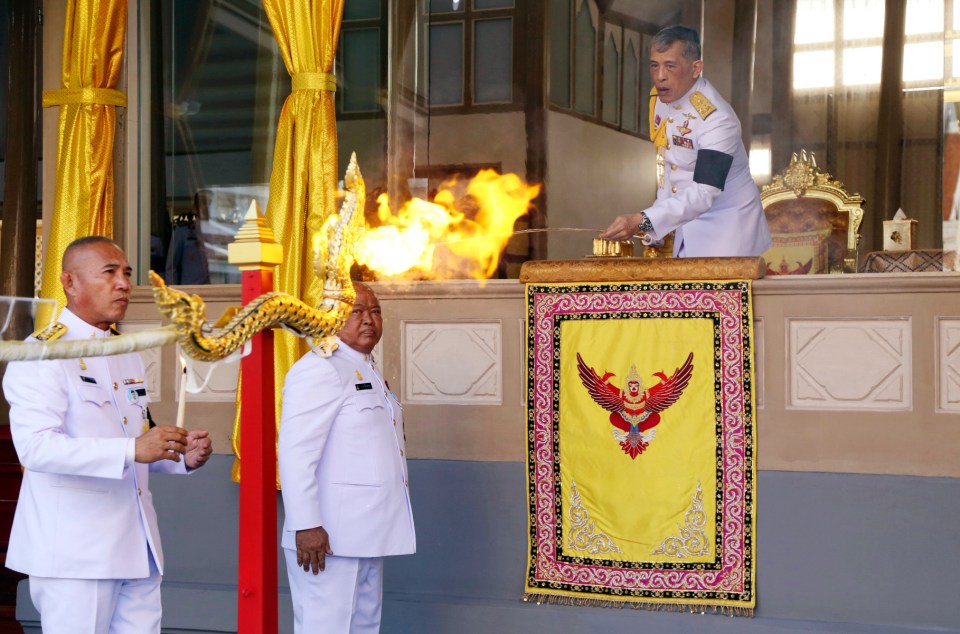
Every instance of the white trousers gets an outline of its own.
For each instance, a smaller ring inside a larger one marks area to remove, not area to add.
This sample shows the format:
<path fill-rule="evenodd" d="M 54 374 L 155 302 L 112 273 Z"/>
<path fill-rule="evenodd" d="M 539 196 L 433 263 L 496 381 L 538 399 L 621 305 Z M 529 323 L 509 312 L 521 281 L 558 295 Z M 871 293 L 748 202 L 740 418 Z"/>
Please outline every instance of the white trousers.
<path fill-rule="evenodd" d="M 160 587 L 162 578 L 155 566 L 151 564 L 151 577 L 139 579 L 115 579 L 103 580 L 54 578 L 29 576 L 30 598 L 41 615 L 41 626 L 43 634 L 159 634 L 161 623 L 161 600 Z"/>
<path fill-rule="evenodd" d="M 297 565 L 295 549 L 284 549 L 294 613 L 295 634 L 377 634 L 380 628 L 382 601 L 383 573 L 383 558 L 358 558 L 327 556 L 325 560 L 325 570 L 316 575 Z"/>

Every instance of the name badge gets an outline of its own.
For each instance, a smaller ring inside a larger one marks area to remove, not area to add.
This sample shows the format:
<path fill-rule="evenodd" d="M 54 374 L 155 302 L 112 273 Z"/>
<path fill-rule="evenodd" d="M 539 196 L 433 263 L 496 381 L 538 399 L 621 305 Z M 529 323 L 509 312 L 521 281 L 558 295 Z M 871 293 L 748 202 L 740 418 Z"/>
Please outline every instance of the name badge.
<path fill-rule="evenodd" d="M 358 391 L 368 390 L 372 390 L 372 384 L 368 382 L 366 383 L 361 383 L 355 384 L 355 389 Z"/>
<path fill-rule="evenodd" d="M 93 384 L 97 384 L 97 382 L 95 378 L 81 375 L 80 378 L 81 381 L 87 383 Z"/>

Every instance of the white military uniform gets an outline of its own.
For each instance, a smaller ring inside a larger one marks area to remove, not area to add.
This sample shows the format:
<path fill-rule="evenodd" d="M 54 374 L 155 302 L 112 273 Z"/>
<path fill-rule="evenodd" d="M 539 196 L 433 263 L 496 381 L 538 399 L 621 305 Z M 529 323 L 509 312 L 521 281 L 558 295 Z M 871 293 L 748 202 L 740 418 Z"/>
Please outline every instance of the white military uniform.
<path fill-rule="evenodd" d="M 135 439 L 148 428 L 146 414 L 147 398 L 144 368 L 138 353 L 106 357 L 18 362 L 9 364 L 2 383 L 10 407 L 11 432 L 20 461 L 25 469 L 9 543 L 6 566 L 30 576 L 31 590 L 45 633 L 126 632 L 139 634 L 160 631 L 160 578 L 163 568 L 163 555 L 148 480 L 150 471 L 185 472 L 184 462 L 162 461 L 150 464 L 135 463 Z M 62 340 L 111 336 L 64 309 L 58 323 L 67 329 L 58 339 Z"/>
<path fill-rule="evenodd" d="M 662 152 L 662 164 L 659 168 L 657 201 L 644 211 L 653 226 L 655 236 L 663 237 L 675 229 L 674 256 L 689 257 L 724 256 L 759 256 L 771 245 L 770 234 L 759 197 L 759 191 L 750 173 L 747 155 L 741 139 L 741 127 L 735 112 L 706 79 L 700 77 L 688 93 L 673 103 L 667 104 L 656 99 L 652 130 L 666 122 L 665 147 Z M 710 157 L 723 159 L 722 155 L 733 158 L 726 173 L 706 166 Z M 695 172 L 701 181 L 721 180 L 712 184 L 695 181 Z M 698 159 L 703 163 L 697 171 Z M 707 150 L 707 157 L 700 153 Z"/>
<path fill-rule="evenodd" d="M 409 492 L 401 407 L 370 358 L 339 341 L 336 351 L 327 359 L 311 351 L 292 367 L 285 378 L 279 444 L 279 469 L 285 515 L 282 539 L 293 603 L 296 633 L 378 632 L 382 599 L 382 557 L 415 553 L 415 534 Z M 326 569 L 317 575 L 296 565 L 296 532 L 321 526 L 327 531 L 334 556 L 326 556 Z"/>

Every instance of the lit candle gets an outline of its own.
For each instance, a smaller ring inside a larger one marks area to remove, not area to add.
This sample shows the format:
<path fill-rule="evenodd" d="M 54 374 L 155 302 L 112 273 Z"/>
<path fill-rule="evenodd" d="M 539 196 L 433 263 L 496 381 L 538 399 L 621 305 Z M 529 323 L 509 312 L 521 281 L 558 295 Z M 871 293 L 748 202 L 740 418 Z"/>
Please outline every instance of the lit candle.
<path fill-rule="evenodd" d="M 187 374 L 187 368 L 185 360 L 181 353 L 179 357 L 181 372 L 179 387 L 179 398 L 176 422 L 176 426 L 180 428 L 184 427 L 184 419 L 186 400 Z"/>

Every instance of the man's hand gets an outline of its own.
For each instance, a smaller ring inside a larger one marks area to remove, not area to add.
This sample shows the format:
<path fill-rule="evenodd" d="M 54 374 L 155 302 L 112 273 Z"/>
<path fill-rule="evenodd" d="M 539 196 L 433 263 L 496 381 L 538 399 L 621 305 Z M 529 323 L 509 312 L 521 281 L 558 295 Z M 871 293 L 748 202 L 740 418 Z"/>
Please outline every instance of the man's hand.
<path fill-rule="evenodd" d="M 645 221 L 649 224 L 645 214 L 640 212 L 633 214 L 626 214 L 618 216 L 610 226 L 599 235 L 600 238 L 615 241 L 628 241 L 634 236 L 641 232 L 640 225 Z"/>
<path fill-rule="evenodd" d="M 141 463 L 150 463 L 165 460 L 180 461 L 180 455 L 186 451 L 187 445 L 187 430 L 173 426 L 155 426 L 135 439 L 135 461 Z"/>
<path fill-rule="evenodd" d="M 308 572 L 312 569 L 314 575 L 325 569 L 325 561 L 326 555 L 334 555 L 330 547 L 328 534 L 322 526 L 314 528 L 296 531 L 297 564 L 303 567 L 304 571 Z"/>
<path fill-rule="evenodd" d="M 184 457 L 187 468 L 192 469 L 197 469 L 203 466 L 207 461 L 212 453 L 212 442 L 208 436 L 208 432 L 203 430 L 189 431 L 186 437 L 186 451 Z"/>

